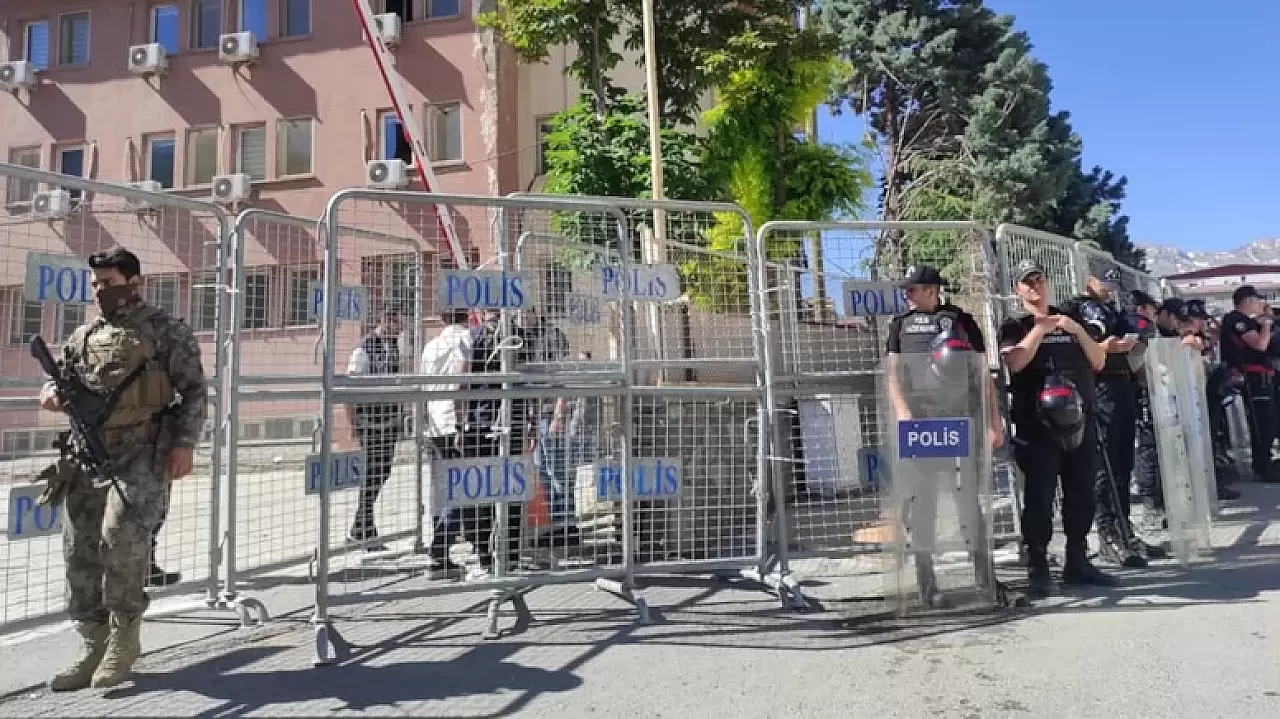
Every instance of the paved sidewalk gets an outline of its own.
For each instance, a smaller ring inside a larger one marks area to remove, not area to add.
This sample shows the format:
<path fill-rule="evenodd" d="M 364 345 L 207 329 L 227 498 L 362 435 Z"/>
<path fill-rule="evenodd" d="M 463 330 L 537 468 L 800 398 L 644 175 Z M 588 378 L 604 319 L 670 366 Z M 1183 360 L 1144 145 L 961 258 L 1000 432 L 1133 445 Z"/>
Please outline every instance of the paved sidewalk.
<path fill-rule="evenodd" d="M 483 594 L 387 602 L 335 622 L 345 642 L 336 666 L 312 667 L 313 635 L 307 621 L 307 588 L 287 584 L 271 591 L 268 602 L 278 611 L 297 610 L 258 629 L 230 630 L 227 615 L 195 615 L 196 624 L 148 623 L 146 639 L 153 651 L 142 660 L 135 682 L 109 692 L 53 695 L 38 687 L 0 698 L 0 716 L 271 716 L 398 715 L 431 716 L 779 717 L 1140 717 L 1280 716 L 1280 488 L 1246 483 L 1244 500 L 1227 509 L 1214 530 L 1219 559 L 1186 572 L 1169 563 L 1124 573 L 1121 590 L 1058 597 L 1036 608 L 985 615 L 894 619 L 878 601 L 840 601 L 864 591 L 844 579 L 817 577 L 809 586 L 824 606 L 811 613 L 782 612 L 772 598 L 744 586 L 696 578 L 665 580 L 645 590 L 656 621 L 638 627 L 622 602 L 584 586 L 547 587 L 528 595 L 535 621 L 523 627 L 510 615 L 503 617 L 504 637 L 487 643 L 479 638 L 485 604 Z M 28 686 L 44 678 L 30 669 L 55 646 L 70 647 L 66 632 L 0 647 L 0 662 Z"/>

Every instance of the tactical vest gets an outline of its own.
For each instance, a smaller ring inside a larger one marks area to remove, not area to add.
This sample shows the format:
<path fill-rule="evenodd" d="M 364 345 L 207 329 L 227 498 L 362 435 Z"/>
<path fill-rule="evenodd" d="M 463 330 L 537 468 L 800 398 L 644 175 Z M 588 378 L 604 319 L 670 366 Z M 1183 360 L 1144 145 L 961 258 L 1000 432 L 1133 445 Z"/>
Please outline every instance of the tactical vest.
<path fill-rule="evenodd" d="M 900 316 L 898 344 L 903 358 L 898 379 L 913 411 L 925 416 L 931 416 L 940 411 L 966 411 L 971 397 L 963 388 L 945 385 L 932 370 L 929 363 L 938 338 L 943 335 L 953 336 L 971 347 L 973 339 L 968 336 L 961 318 L 963 311 L 950 303 L 941 305 L 932 312 L 912 310 Z"/>
<path fill-rule="evenodd" d="M 175 389 L 157 354 L 157 339 L 153 335 L 153 328 L 147 320 L 160 311 L 156 308 L 144 306 L 129 315 L 120 324 L 113 324 L 100 317 L 85 332 L 80 350 L 81 378 L 86 387 L 104 400 L 106 417 L 101 418 L 102 429 L 116 429 L 130 427 L 153 421 L 173 401 Z"/>

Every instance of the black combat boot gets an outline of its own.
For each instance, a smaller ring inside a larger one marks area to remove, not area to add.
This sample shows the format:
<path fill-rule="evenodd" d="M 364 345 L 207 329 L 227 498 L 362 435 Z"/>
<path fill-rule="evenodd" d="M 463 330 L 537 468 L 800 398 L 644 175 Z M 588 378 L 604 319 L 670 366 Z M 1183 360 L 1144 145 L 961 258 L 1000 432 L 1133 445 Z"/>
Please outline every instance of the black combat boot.
<path fill-rule="evenodd" d="M 1089 560 L 1086 541 L 1081 540 L 1068 542 L 1063 572 L 1063 583 L 1072 586 L 1118 587 L 1118 580 L 1098 570 Z"/>
<path fill-rule="evenodd" d="M 1133 544 L 1122 537 L 1120 529 L 1113 524 L 1103 524 L 1098 527 L 1098 534 L 1100 542 L 1099 558 L 1106 563 L 1127 568 L 1144 568 L 1148 566 L 1147 562 Z"/>
<path fill-rule="evenodd" d="M 1047 552 L 1044 548 L 1038 549 L 1028 548 L 1028 579 L 1029 583 L 1028 594 L 1034 597 L 1045 597 L 1053 595 L 1057 589 L 1050 571 Z"/>
<path fill-rule="evenodd" d="M 148 587 L 158 588 L 173 585 L 181 581 L 181 573 L 177 572 L 167 572 L 162 568 L 152 559 L 149 570 L 146 583 Z"/>

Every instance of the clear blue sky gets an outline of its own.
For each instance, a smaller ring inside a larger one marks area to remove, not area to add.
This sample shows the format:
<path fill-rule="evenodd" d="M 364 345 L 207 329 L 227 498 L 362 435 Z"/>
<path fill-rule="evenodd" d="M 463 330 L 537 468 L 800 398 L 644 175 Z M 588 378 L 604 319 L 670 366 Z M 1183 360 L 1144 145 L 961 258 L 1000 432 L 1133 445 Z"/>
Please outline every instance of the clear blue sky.
<path fill-rule="evenodd" d="M 1280 0 L 1165 0 L 987 0 L 995 11 L 1016 15 L 1016 26 L 1029 34 L 1038 57 L 1050 67 L 1055 107 L 1070 111 L 1075 128 L 1083 139 L 1086 165 L 1099 164 L 1130 180 L 1123 210 L 1131 216 L 1131 235 L 1136 241 L 1169 244 L 1188 250 L 1226 250 L 1263 237 L 1280 236 Z M 839 141 L 855 139 L 860 132 L 857 122 L 846 116 L 819 120 L 822 137 Z"/>

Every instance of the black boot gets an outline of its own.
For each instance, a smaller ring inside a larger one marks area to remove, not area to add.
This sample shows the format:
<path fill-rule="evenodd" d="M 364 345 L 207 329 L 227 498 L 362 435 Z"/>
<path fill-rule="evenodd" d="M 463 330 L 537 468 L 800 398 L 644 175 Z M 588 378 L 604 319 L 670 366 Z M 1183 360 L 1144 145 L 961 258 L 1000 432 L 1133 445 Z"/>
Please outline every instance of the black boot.
<path fill-rule="evenodd" d="M 1083 541 L 1068 542 L 1063 573 L 1063 583 L 1072 586 L 1117 587 L 1119 582 L 1114 578 L 1098 570 L 1089 560 L 1087 549 L 1087 544 Z"/>
<path fill-rule="evenodd" d="M 1239 499 L 1242 495 L 1241 492 L 1223 484 L 1218 484 L 1216 489 L 1217 499 L 1221 501 L 1230 501 Z"/>
<path fill-rule="evenodd" d="M 945 609 L 950 607 L 950 603 L 937 586 L 936 577 L 933 566 L 932 556 L 926 553 L 916 553 L 915 558 L 915 563 L 920 600 L 924 606 L 934 609 Z"/>
<path fill-rule="evenodd" d="M 1043 549 L 1028 549 L 1028 578 L 1029 584 L 1028 595 L 1035 597 L 1047 597 L 1056 593 L 1056 586 L 1050 572 L 1047 551 Z"/>
<path fill-rule="evenodd" d="M 168 572 L 157 565 L 153 558 L 150 565 L 146 583 L 148 587 L 158 588 L 173 585 L 181 581 L 181 573 L 177 572 Z"/>
<path fill-rule="evenodd" d="M 1103 525 L 1098 527 L 1098 533 L 1100 544 L 1098 557 L 1106 563 L 1127 568 L 1145 568 L 1149 565 L 1139 552 L 1133 547 L 1132 543 L 1125 540 L 1121 535 L 1119 528 L 1112 525 Z M 1124 521 L 1122 517 L 1120 521 Z"/>

